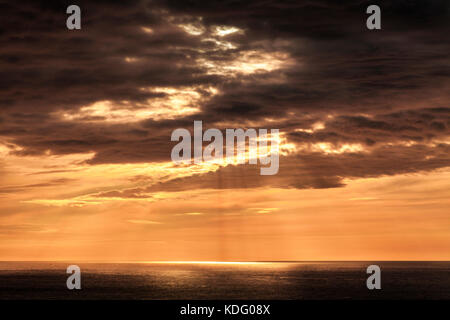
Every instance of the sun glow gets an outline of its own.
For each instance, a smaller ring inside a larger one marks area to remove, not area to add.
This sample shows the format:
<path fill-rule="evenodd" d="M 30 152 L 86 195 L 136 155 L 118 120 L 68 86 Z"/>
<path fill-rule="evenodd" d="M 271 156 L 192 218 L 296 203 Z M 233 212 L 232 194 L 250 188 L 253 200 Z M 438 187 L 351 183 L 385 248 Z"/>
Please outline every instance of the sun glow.
<path fill-rule="evenodd" d="M 197 36 L 202 35 L 205 31 L 205 27 L 199 24 L 178 24 L 178 27 L 182 28 L 185 32 L 191 35 Z"/>
<path fill-rule="evenodd" d="M 363 145 L 358 143 L 352 144 L 346 144 L 334 145 L 333 143 L 325 142 L 320 142 L 318 143 L 303 143 L 295 145 L 289 146 L 288 152 L 298 152 L 302 151 L 313 152 L 317 152 L 327 154 L 335 154 L 352 153 L 356 153 L 367 152 Z"/>
<path fill-rule="evenodd" d="M 214 35 L 221 37 L 227 36 L 227 35 L 235 33 L 243 33 L 243 30 L 233 26 L 216 26 L 213 32 Z"/>
<path fill-rule="evenodd" d="M 281 52 L 265 52 L 253 50 L 243 52 L 232 61 L 209 60 L 204 58 L 197 59 L 197 63 L 207 69 L 209 74 L 216 74 L 230 76 L 247 75 L 262 72 L 270 72 L 281 68 L 289 64 L 290 60 L 288 54 Z"/>
<path fill-rule="evenodd" d="M 142 88 L 141 90 L 163 95 L 160 97 L 149 98 L 146 103 L 132 103 L 125 101 L 118 103 L 111 101 L 99 101 L 87 106 L 84 106 L 77 110 L 72 112 L 56 112 L 55 115 L 67 121 L 100 122 L 134 122 L 146 119 L 172 119 L 181 116 L 185 116 L 199 112 L 199 106 L 218 93 L 217 89 L 212 87 L 195 86 L 197 87 L 186 87 L 178 88 L 164 87 Z"/>

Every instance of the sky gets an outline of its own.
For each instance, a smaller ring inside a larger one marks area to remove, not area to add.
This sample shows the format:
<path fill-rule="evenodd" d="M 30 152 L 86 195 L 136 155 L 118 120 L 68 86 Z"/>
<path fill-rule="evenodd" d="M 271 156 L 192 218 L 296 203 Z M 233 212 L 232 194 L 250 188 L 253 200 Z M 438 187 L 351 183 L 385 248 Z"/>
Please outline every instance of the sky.
<path fill-rule="evenodd" d="M 0 260 L 203 261 L 362 260 L 450 260 L 450 3 L 446 1 L 380 1 L 382 30 L 366 29 L 366 9 L 373 1 L 224 1 L 126 1 L 75 1 L 81 7 L 81 30 L 66 29 L 66 8 L 74 1 L 0 1 L 0 46 Z M 171 133 L 179 127 L 192 131 L 195 119 L 203 121 L 203 128 L 253 128 L 280 129 L 279 172 L 275 175 L 261 176 L 259 164 L 175 164 L 171 159 Z"/>

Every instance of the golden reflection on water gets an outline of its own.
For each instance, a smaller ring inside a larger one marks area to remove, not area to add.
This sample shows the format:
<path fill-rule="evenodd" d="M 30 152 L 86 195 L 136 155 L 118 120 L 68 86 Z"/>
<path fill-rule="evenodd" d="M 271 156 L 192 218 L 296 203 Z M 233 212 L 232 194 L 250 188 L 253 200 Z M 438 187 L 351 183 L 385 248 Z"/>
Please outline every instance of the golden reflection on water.
<path fill-rule="evenodd" d="M 141 261 L 137 263 L 158 264 L 197 264 L 218 265 L 268 265 L 273 264 L 275 263 L 269 262 L 240 262 L 220 261 Z"/>

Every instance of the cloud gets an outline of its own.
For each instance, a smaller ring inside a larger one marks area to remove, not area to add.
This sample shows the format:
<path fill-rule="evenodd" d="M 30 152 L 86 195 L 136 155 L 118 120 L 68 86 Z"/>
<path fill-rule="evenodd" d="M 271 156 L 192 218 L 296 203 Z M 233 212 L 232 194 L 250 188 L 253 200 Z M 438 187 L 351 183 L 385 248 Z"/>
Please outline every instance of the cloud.
<path fill-rule="evenodd" d="M 52 187 L 60 185 L 64 185 L 70 182 L 76 181 L 76 179 L 64 178 L 59 178 L 57 179 L 52 179 L 52 180 L 40 183 L 21 185 L 16 185 L 6 186 L 0 187 L 0 194 L 16 193 L 19 192 L 31 189 L 44 188 L 48 187 Z"/>
<path fill-rule="evenodd" d="M 203 215 L 203 213 L 201 212 L 185 212 L 187 213 L 183 213 L 183 215 L 194 216 Z"/>
<path fill-rule="evenodd" d="M 216 171 L 181 178 L 177 178 L 144 188 L 145 192 L 158 192 L 162 191 L 173 192 L 200 189 L 240 189 L 265 187 L 306 189 L 311 188 L 333 188 L 345 186 L 346 179 L 367 178 L 409 173 L 418 173 L 430 171 L 440 168 L 450 166 L 450 144 L 439 144 L 435 146 L 417 145 L 409 146 L 396 145 L 390 146 L 383 146 L 373 149 L 370 153 L 364 152 L 346 152 L 330 155 L 319 152 L 297 153 L 286 156 L 280 158 L 280 169 L 278 174 L 273 176 L 260 176 L 259 167 L 252 165 L 229 166 L 221 168 Z"/>
<path fill-rule="evenodd" d="M 148 220 L 135 219 L 127 220 L 127 222 L 134 224 L 139 224 L 150 225 L 154 225 L 161 224 L 161 222 L 154 221 Z"/>
<path fill-rule="evenodd" d="M 426 2 L 386 1 L 382 4 L 383 19 L 381 32 L 370 32 L 365 27 L 364 20 L 367 1 L 355 1 L 344 4 L 327 1 L 308 2 L 250 1 L 238 4 L 232 1 L 184 2 L 167 1 L 79 2 L 82 12 L 82 30 L 72 32 L 65 28 L 65 2 L 32 1 L 4 3 L 1 8 L 3 15 L 0 37 L 0 57 L 4 63 L 0 71 L 0 137 L 19 147 L 9 152 L 19 157 L 91 153 L 95 156 L 84 165 L 169 162 L 172 145 L 169 134 L 178 127 L 191 128 L 194 120 L 203 120 L 205 126 L 218 128 L 237 127 L 280 128 L 289 143 L 295 144 L 298 154 L 282 157 L 279 176 L 270 178 L 257 176 L 253 167 L 231 167 L 142 188 L 149 191 L 195 188 L 246 188 L 264 186 L 291 188 L 326 188 L 343 186 L 345 179 L 430 170 L 448 166 L 448 144 L 450 133 L 450 94 L 448 1 L 435 0 Z M 140 193 L 119 190 L 98 194 L 103 197 L 141 197 Z M 4 186 L 0 192 L 15 192 L 34 186 Z M 344 145 L 361 148 L 364 152 L 342 152 Z M 333 148 L 338 152 L 323 152 Z"/>
<path fill-rule="evenodd" d="M 4 225 L 0 226 L 0 236 L 4 236 L 19 235 L 24 233 L 27 234 L 35 233 L 36 234 L 41 234 L 54 233 L 58 231 L 58 229 L 49 227 L 49 226 L 37 224 L 7 224 L 9 225 Z"/>

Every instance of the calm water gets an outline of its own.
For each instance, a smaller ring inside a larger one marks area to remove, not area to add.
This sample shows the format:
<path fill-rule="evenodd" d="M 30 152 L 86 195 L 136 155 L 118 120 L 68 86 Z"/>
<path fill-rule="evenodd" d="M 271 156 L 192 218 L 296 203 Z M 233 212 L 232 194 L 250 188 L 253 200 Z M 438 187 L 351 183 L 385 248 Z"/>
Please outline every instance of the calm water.
<path fill-rule="evenodd" d="M 82 290 L 69 291 L 66 287 L 66 280 L 68 276 L 65 271 L 70 263 L 34 262 L 0 262 L 0 299 L 450 299 L 450 262 L 300 262 L 284 262 L 245 264 L 198 264 L 110 263 L 106 264 L 88 263 L 73 263 L 80 266 L 82 273 Z M 369 264 L 378 264 L 382 270 L 382 289 L 369 291 L 366 287 L 367 275 L 365 271 Z"/>

